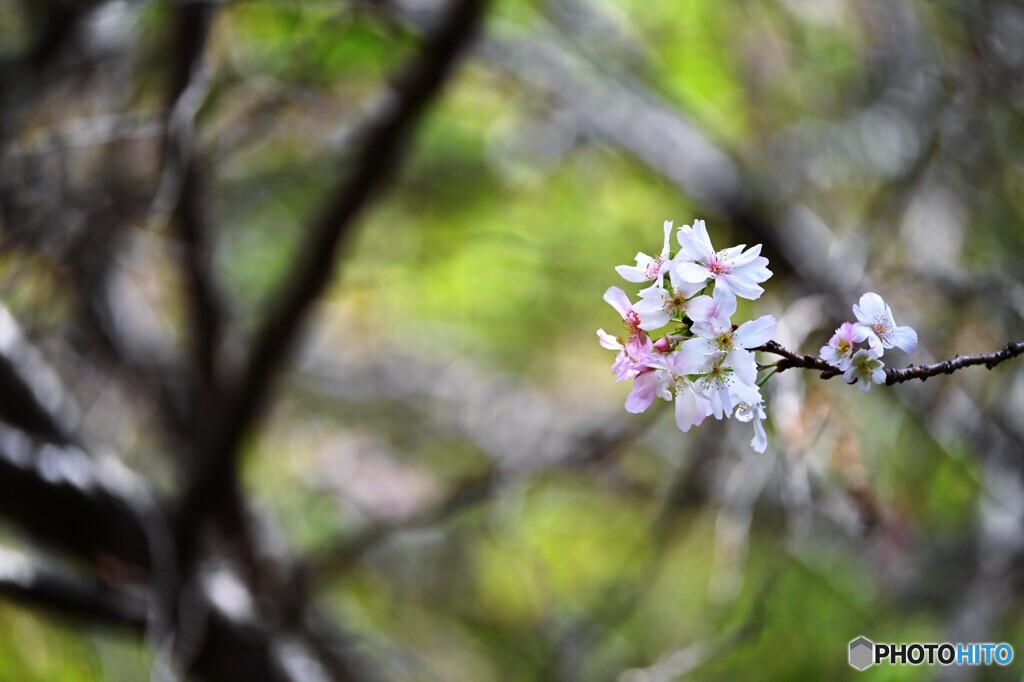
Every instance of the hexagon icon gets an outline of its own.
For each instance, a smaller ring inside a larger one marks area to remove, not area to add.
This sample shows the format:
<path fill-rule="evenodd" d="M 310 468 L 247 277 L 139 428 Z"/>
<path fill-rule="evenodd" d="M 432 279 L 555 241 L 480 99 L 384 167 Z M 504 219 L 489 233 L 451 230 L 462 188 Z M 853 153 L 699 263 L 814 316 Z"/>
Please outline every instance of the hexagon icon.
<path fill-rule="evenodd" d="M 863 636 L 860 636 L 849 643 L 849 665 L 861 672 L 862 671 L 874 664 L 873 655 L 873 649 L 874 645 L 872 641 Z"/>

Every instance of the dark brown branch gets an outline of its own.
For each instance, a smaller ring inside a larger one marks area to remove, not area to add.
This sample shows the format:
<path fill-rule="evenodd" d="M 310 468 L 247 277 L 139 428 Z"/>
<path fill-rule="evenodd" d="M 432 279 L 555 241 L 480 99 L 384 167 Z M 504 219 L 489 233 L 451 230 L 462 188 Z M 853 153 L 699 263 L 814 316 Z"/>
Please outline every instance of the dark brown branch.
<path fill-rule="evenodd" d="M 170 574 L 173 553 L 161 510 L 157 509 L 145 484 L 114 460 L 103 461 L 86 453 L 74 431 L 75 408 L 54 372 L 21 332 L 15 320 L 0 305 L 0 421 L 0 450 L 0 516 L 40 544 L 76 555 L 100 571 L 138 579 L 149 568 L 154 586 L 162 588 Z"/>
<path fill-rule="evenodd" d="M 213 386 L 216 369 L 216 356 L 222 329 L 222 297 L 210 267 L 210 248 L 203 199 L 203 179 L 193 146 L 195 117 L 204 89 L 200 77 L 216 3 L 201 2 L 178 8 L 178 24 L 173 42 L 176 48 L 169 95 L 169 106 L 164 153 L 164 179 L 160 191 L 166 191 L 183 245 L 183 264 L 188 283 L 188 298 L 193 350 L 200 381 L 207 387 Z"/>
<path fill-rule="evenodd" d="M 1010 342 L 1000 351 L 992 353 L 967 356 L 958 356 L 954 359 L 929 365 L 912 365 L 902 369 L 886 368 L 886 386 L 918 379 L 924 381 L 931 377 L 943 374 L 951 374 L 966 367 L 983 365 L 990 370 L 999 364 L 1020 355 L 1024 354 L 1024 342 Z M 772 365 L 780 372 L 793 368 L 798 368 L 821 372 L 821 379 L 829 379 L 843 373 L 819 358 L 794 353 L 774 341 L 770 341 L 756 350 L 780 356 L 782 359 Z"/>
<path fill-rule="evenodd" d="M 34 561 L 16 552 L 0 548 L 0 596 L 15 602 L 42 609 L 62 617 L 76 619 L 91 625 L 100 625 L 126 628 L 141 634 L 146 630 L 148 605 L 145 599 L 104 585 L 94 580 Z"/>
<path fill-rule="evenodd" d="M 148 567 L 152 558 L 146 526 L 134 511 L 142 504 L 127 491 L 107 484 L 110 475 L 123 476 L 128 472 L 105 470 L 83 451 L 73 447 L 61 447 L 36 439 L 0 424 L 0 516 L 36 540 L 50 547 L 71 552 L 94 564 L 117 564 Z"/>
<path fill-rule="evenodd" d="M 427 37 L 422 51 L 396 79 L 390 98 L 368 125 L 354 160 L 352 172 L 316 215 L 291 275 L 283 287 L 276 303 L 254 340 L 252 353 L 241 377 L 227 397 L 227 412 L 217 438 L 211 444 L 205 467 L 189 490 L 183 503 L 182 523 L 187 528 L 198 509 L 215 501 L 213 493 L 229 478 L 237 460 L 240 441 L 264 403 L 278 370 L 290 351 L 313 305 L 326 288 L 334 273 L 337 253 L 360 213 L 384 186 L 402 156 L 409 138 L 427 108 L 442 88 L 459 57 L 470 42 L 483 15 L 488 0 L 458 0 L 436 32 Z"/>
<path fill-rule="evenodd" d="M 266 393 L 273 376 L 290 349 L 310 308 L 323 292 L 334 273 L 336 252 L 362 210 L 383 186 L 403 154 L 407 139 L 429 105 L 444 84 L 458 57 L 469 43 L 486 6 L 486 0 L 460 0 L 450 12 L 448 19 L 435 34 L 428 38 L 421 55 L 396 80 L 390 101 L 385 102 L 381 115 L 371 122 L 353 165 L 354 171 L 340 189 L 322 208 L 313 223 L 310 238 L 306 241 L 292 278 L 285 286 L 276 306 L 256 337 L 247 370 L 237 395 L 238 413 L 233 416 L 235 430 L 244 430 Z"/>
<path fill-rule="evenodd" d="M 777 371 L 781 372 L 793 368 L 807 369 L 821 372 L 821 378 L 829 379 L 842 373 L 839 370 L 820 359 L 809 355 L 800 355 L 787 349 L 774 341 L 770 341 L 755 350 L 781 356 L 782 359 L 773 364 Z"/>
<path fill-rule="evenodd" d="M 990 370 L 1002 362 L 1024 354 L 1024 342 L 1010 342 L 1000 351 L 993 353 L 968 356 L 958 356 L 954 359 L 930 365 L 913 365 L 903 369 L 886 369 L 886 384 L 890 385 L 916 379 L 924 381 L 930 377 L 942 374 L 951 374 L 960 369 L 971 366 L 983 365 Z"/>
<path fill-rule="evenodd" d="M 213 274 L 210 262 L 211 250 L 203 202 L 203 182 L 198 163 L 190 161 L 183 172 L 182 186 L 175 216 L 183 243 L 183 266 L 187 279 L 191 338 L 196 371 L 204 389 L 214 389 L 218 383 L 218 350 L 222 336 L 224 311 L 223 296 Z"/>
<path fill-rule="evenodd" d="M 20 326 L 4 306 L 0 305 L 0 419 L 23 430 L 44 438 L 65 442 L 72 441 L 73 422 L 76 418 L 74 409 L 65 398 L 56 375 L 33 345 L 27 339 Z"/>

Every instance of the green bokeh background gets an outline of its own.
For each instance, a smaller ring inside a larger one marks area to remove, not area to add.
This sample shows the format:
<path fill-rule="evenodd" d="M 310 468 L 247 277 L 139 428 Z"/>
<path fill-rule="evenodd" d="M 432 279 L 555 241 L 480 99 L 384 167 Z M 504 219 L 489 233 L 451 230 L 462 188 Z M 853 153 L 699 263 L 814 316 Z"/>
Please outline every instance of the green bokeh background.
<path fill-rule="evenodd" d="M 689 651 L 700 661 L 679 680 L 920 680 L 933 678 L 934 668 L 884 667 L 855 675 L 846 663 L 846 642 L 861 634 L 884 641 L 943 641 L 969 572 L 934 572 L 972 547 L 986 481 L 971 437 L 939 433 L 896 398 L 903 387 L 861 394 L 838 383 L 794 376 L 786 386 L 788 421 L 770 420 L 769 482 L 744 511 L 730 508 L 729 480 L 756 476 L 746 425 L 713 422 L 686 436 L 674 430 L 668 410 L 599 468 L 556 467 L 530 474 L 438 527 L 396 534 L 330 582 L 324 602 L 390 680 L 633 680 L 622 672 L 653 665 L 672 651 Z M 366 364 L 468 362 L 480 376 L 498 375 L 542 393 L 567 412 L 616 419 L 628 387 L 614 383 L 594 329 L 617 329 L 617 316 L 600 298 L 617 280 L 612 267 L 659 248 L 662 220 L 689 223 L 707 209 L 621 150 L 570 133 L 562 149 L 531 149 L 532 130 L 560 123 L 550 97 L 470 59 L 431 112 L 395 185 L 363 216 L 313 326 L 325 331 L 318 352 L 365 357 Z M 290 266 L 309 216 L 346 168 L 327 141 L 359 118 L 392 70 L 416 51 L 416 36 L 372 13 L 345 10 L 343 2 L 226 2 L 212 33 L 214 86 L 198 121 L 211 172 L 209 193 L 217 236 L 216 263 L 242 334 L 253 329 Z M 841 126 L 872 105 L 881 68 L 870 60 L 880 38 L 869 7 L 837 3 L 610 0 L 598 5 L 641 56 L 626 55 L 615 40 L 579 40 L 603 73 L 631 72 L 766 183 L 786 184 L 774 157 L 780 140 L 828 125 Z M 245 481 L 253 497 L 293 550 L 313 550 L 359 529 L 366 517 L 315 484 L 318 473 L 346 454 L 352 435 L 381 442 L 397 465 L 442 486 L 484 468 L 488 455 L 466 435 L 439 427 L 430 399 L 330 400 L 308 387 L 296 368 L 247 448 Z M 866 274 L 938 355 L 995 349 L 1024 330 L 1020 319 L 991 310 L 1002 302 L 952 295 L 922 280 L 923 261 L 899 220 L 913 193 L 892 177 L 844 159 L 842 148 L 821 155 L 840 169 L 828 184 L 792 177 L 794 200 L 812 208 L 842 238 L 864 244 Z M 962 238 L 945 267 L 1019 281 L 1023 249 L 1019 94 L 985 113 L 999 167 L 982 176 L 940 140 L 935 180 L 956 196 Z M 0 680 L 138 680 L 149 673 L 153 651 L 132 639 L 6 605 L 0 607 Z M 38 337 L 62 324 L 59 274 L 17 253 L 0 259 L 4 303 L 30 317 Z M 929 67 L 949 76 L 970 56 L 970 37 L 951 3 L 906 2 L 926 39 Z M 163 3 L 147 3 L 139 16 L 131 109 L 158 105 Z M 1019 370 L 1010 363 L 992 374 L 935 379 L 928 415 L 958 381 L 986 408 L 1003 405 Z M 534 0 L 504 0 L 495 5 L 489 27 L 514 36 L 542 36 L 550 27 L 549 10 Z M 283 92 L 279 117 L 250 143 L 223 155 L 218 146 L 260 97 Z M 813 292 L 785 273 L 767 283 L 767 295 L 740 313 L 785 315 Z M 837 506 L 855 514 L 865 489 L 883 520 L 852 538 L 830 528 L 819 510 Z M 710 452 L 712 481 L 694 504 L 672 504 L 672 481 Z M 786 502 L 785 479 L 809 476 L 814 519 L 806 529 Z M 166 317 L 173 337 L 181 327 L 171 266 L 158 254 L 147 277 L 168 291 Z M 994 639 L 1021 646 L 1020 598 L 1015 595 L 992 632 Z M 165 470 L 149 460 L 146 437 L 117 445 L 134 466 L 158 480 Z M 813 353 L 842 320 L 825 315 L 806 334 L 800 350 Z M 752 240 L 738 225 L 708 222 L 717 247 Z M 0 1 L 0 43 L 20 32 L 14 3 Z M 38 134 L 62 114 L 42 107 L 27 136 Z M 1016 661 L 1011 670 L 989 669 L 980 679 L 1011 679 L 1024 670 Z M 921 571 L 907 586 L 885 571 Z M 144 223 L 135 229 L 158 242 L 167 236 Z"/>

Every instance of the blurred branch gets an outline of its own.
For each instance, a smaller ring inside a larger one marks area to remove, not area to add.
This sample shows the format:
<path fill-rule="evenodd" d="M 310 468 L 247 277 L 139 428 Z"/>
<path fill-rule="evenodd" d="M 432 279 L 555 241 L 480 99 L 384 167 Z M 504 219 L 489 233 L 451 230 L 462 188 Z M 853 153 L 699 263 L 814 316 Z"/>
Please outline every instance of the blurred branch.
<path fill-rule="evenodd" d="M 493 500 L 501 491 L 535 470 L 531 469 L 526 472 L 503 472 L 496 466 L 491 466 L 484 473 L 469 477 L 454 485 L 442 500 L 411 518 L 389 523 L 374 523 L 354 535 L 327 542 L 324 548 L 312 554 L 306 561 L 314 588 L 325 586 L 354 564 L 370 550 L 404 531 L 434 526 L 445 522 L 467 510 Z M 582 431 L 560 452 L 537 455 L 542 468 L 581 466 L 590 467 L 605 461 L 651 426 L 656 416 L 656 410 L 645 418 L 622 420 L 611 427 L 606 423 Z"/>
<path fill-rule="evenodd" d="M 989 371 L 1003 362 L 1024 354 L 1024 341 L 1008 343 L 1002 350 L 993 353 L 964 356 L 958 356 L 954 359 L 927 365 L 914 365 L 901 369 L 885 368 L 886 386 L 918 379 L 924 381 L 931 377 L 943 374 L 950 374 L 967 367 L 984 365 Z M 756 350 L 781 356 L 783 358 L 772 365 L 779 372 L 794 368 L 819 371 L 821 379 L 828 379 L 842 374 L 842 371 L 820 359 L 807 355 L 799 355 L 787 349 L 774 341 L 770 341 Z"/>
<path fill-rule="evenodd" d="M 211 84 L 211 75 L 205 67 L 204 54 L 216 6 L 214 2 L 196 2 L 176 8 L 177 24 L 171 44 L 177 51 L 172 57 L 169 98 L 170 105 L 167 118 L 163 166 L 159 183 L 150 212 L 160 215 L 175 209 L 180 201 L 188 167 L 193 154 L 192 143 L 194 136 L 195 118 L 206 97 Z"/>
<path fill-rule="evenodd" d="M 281 290 L 278 300 L 255 337 L 250 358 L 240 378 L 228 396 L 226 417 L 196 479 L 183 500 L 182 525 L 187 528 L 202 509 L 216 503 L 216 492 L 230 477 L 238 458 L 240 441 L 261 409 L 278 370 L 290 351 L 313 305 L 322 294 L 334 273 L 337 252 L 357 218 L 375 195 L 382 190 L 404 152 L 409 137 L 429 105 L 441 90 L 462 51 L 468 46 L 484 13 L 487 0 L 457 0 L 437 30 L 426 39 L 422 50 L 396 78 L 392 95 L 368 122 L 350 174 L 315 217 L 294 268 Z"/>
<path fill-rule="evenodd" d="M 133 512 L 141 503 L 132 497 L 131 488 L 139 483 L 128 472 L 111 460 L 101 466 L 81 450 L 72 446 L 62 447 L 34 439 L 23 433 L 0 424 L 0 514 L 40 543 L 72 552 L 93 563 L 113 560 L 143 568 L 150 564 L 149 540 L 145 526 Z"/>
<path fill-rule="evenodd" d="M 109 587 L 62 570 L 35 562 L 17 552 L 0 548 L 0 595 L 14 602 L 40 608 L 60 616 L 81 620 L 87 623 L 127 628 L 141 633 L 146 629 L 148 605 L 145 599 Z"/>
<path fill-rule="evenodd" d="M 90 456 L 82 447 L 68 416 L 77 412 L 59 380 L 36 349 L 24 338 L 12 317 L 0 305 L 0 415 L 17 430 L 0 422 L 0 514 L 41 544 L 76 554 L 98 569 L 138 579 L 138 569 L 149 569 L 154 590 L 163 596 L 173 573 L 173 550 L 162 513 L 156 506 L 146 484 L 112 458 Z M 158 630 L 166 624 L 161 613 L 152 614 Z"/>
<path fill-rule="evenodd" d="M 39 352 L 26 338 L 20 327 L 4 306 L 0 304 L 0 418 L 21 429 L 45 438 L 67 442 L 71 441 L 77 415 L 73 407 L 66 398 L 55 373 L 46 363 Z"/>
<path fill-rule="evenodd" d="M 175 211 L 176 222 L 183 242 L 183 263 L 187 281 L 191 335 L 195 367 L 200 385 L 198 391 L 205 394 L 205 399 L 194 400 L 193 409 L 203 415 L 213 396 L 211 394 L 219 388 L 217 355 L 223 333 L 224 311 L 223 297 L 210 266 L 212 246 L 208 237 L 208 229 L 202 199 L 203 182 L 198 163 L 189 162 L 184 174 L 180 196 Z M 193 426 L 197 423 L 199 415 L 193 415 Z"/>
<path fill-rule="evenodd" d="M 354 564 L 368 551 L 400 532 L 433 526 L 451 518 L 464 511 L 492 498 L 498 480 L 497 471 L 490 469 L 482 475 L 470 477 L 455 485 L 443 500 L 425 511 L 410 519 L 388 523 L 374 523 L 350 537 L 334 542 L 328 542 L 326 547 L 308 559 L 309 571 L 314 583 L 314 589 L 325 584 Z"/>
<path fill-rule="evenodd" d="M 109 551 L 122 558 L 145 566 L 147 557 L 144 533 L 127 512 L 132 505 L 101 490 L 97 484 L 102 478 L 82 450 L 74 445 L 74 409 L 56 375 L 35 347 L 31 345 L 5 307 L 0 307 L 0 417 L 17 430 L 0 423 L 0 513 L 39 539 L 92 559 L 100 552 Z"/>
<path fill-rule="evenodd" d="M 778 580 L 778 576 L 772 576 L 754 600 L 751 613 L 730 632 L 715 640 L 695 643 L 680 649 L 665 654 L 649 667 L 626 670 L 617 677 L 617 682 L 670 682 L 683 678 L 711 661 L 722 658 L 732 651 L 748 643 L 760 635 L 768 621 L 767 609 L 768 599 Z"/>
<path fill-rule="evenodd" d="M 21 55 L 0 61 L 0 149 L 17 133 L 24 111 L 44 90 L 49 83 L 52 68 L 90 11 L 99 4 L 101 0 L 55 0 L 48 3 L 39 3 L 42 16 L 39 22 L 39 30 L 29 46 Z"/>
<path fill-rule="evenodd" d="M 165 204 L 171 209 L 183 243 L 184 270 L 187 276 L 189 309 L 192 325 L 192 341 L 201 394 L 215 388 L 216 356 L 221 334 L 223 305 L 222 298 L 210 267 L 210 245 L 202 201 L 203 185 L 200 167 L 193 148 L 195 117 L 209 87 L 210 77 L 204 70 L 204 56 L 216 5 L 210 2 L 186 5 L 177 9 L 178 24 L 173 42 L 177 50 L 171 76 L 170 105 L 166 129 L 163 176 L 154 201 L 155 205 Z M 208 395 L 206 400 L 194 400 L 195 411 L 204 413 L 210 400 Z"/>

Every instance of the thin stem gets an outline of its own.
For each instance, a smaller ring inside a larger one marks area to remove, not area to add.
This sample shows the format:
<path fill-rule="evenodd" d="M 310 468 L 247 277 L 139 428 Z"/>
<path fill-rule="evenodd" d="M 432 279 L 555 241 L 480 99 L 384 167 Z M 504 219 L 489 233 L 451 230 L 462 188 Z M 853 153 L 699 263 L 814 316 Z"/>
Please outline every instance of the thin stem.
<path fill-rule="evenodd" d="M 777 365 L 772 365 L 774 366 L 770 366 L 770 370 L 760 379 L 756 382 L 758 387 L 763 387 L 768 380 L 775 374 L 779 371 Z"/>

